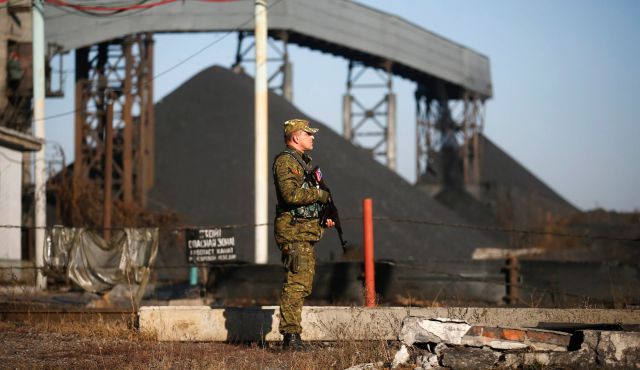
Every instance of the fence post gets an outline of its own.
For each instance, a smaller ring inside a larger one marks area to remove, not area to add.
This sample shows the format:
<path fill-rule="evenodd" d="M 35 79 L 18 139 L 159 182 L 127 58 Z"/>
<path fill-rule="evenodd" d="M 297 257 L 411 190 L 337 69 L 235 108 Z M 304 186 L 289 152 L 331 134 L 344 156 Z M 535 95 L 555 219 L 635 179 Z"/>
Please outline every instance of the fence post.
<path fill-rule="evenodd" d="M 376 295 L 375 288 L 374 257 L 374 240 L 373 236 L 372 203 L 372 199 L 368 198 L 363 200 L 363 220 L 364 242 L 364 253 L 365 275 L 366 307 L 374 307 Z"/>
<path fill-rule="evenodd" d="M 505 272 L 506 292 L 505 300 L 507 304 L 514 304 L 518 303 L 519 299 L 519 290 L 520 268 L 518 258 L 514 256 L 509 256 L 506 261 L 506 264 L 503 270 Z"/>

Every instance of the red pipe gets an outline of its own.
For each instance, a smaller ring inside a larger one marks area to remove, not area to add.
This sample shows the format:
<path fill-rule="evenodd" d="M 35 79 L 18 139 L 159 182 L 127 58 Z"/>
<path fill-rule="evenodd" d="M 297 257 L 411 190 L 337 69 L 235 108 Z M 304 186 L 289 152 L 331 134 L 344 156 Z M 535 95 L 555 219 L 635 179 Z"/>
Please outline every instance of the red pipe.
<path fill-rule="evenodd" d="M 375 302 L 376 297 L 375 288 L 374 257 L 374 245 L 372 212 L 372 199 L 368 198 L 363 200 L 363 219 L 364 241 L 364 253 L 365 277 L 366 307 L 375 307 L 376 303 Z"/>

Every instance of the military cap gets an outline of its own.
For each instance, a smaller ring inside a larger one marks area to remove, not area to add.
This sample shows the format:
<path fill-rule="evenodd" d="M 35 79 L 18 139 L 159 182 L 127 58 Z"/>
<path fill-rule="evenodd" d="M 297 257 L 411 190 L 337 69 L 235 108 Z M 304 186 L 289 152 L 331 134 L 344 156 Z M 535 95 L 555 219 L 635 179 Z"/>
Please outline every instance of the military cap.
<path fill-rule="evenodd" d="M 284 134 L 287 135 L 299 130 L 302 130 L 308 133 L 312 134 L 316 133 L 319 129 L 309 127 L 309 121 L 302 119 L 292 119 L 284 122 Z"/>

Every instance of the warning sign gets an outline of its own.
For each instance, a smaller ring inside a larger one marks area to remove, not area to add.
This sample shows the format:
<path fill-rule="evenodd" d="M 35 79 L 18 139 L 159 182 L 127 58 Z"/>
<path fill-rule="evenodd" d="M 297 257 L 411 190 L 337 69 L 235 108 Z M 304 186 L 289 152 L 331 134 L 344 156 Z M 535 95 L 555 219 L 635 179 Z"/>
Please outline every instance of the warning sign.
<path fill-rule="evenodd" d="M 237 258 L 235 250 L 235 239 L 232 228 L 214 228 L 210 229 L 190 229 L 186 230 L 187 256 L 189 263 L 196 264 L 216 263 L 233 261 Z"/>

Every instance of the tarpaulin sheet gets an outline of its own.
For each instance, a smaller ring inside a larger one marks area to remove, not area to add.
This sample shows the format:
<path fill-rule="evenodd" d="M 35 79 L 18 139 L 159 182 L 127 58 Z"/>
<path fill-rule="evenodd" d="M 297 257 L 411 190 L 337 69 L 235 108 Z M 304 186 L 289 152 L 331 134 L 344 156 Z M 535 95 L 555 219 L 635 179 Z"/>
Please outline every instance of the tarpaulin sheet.
<path fill-rule="evenodd" d="M 45 245 L 45 266 L 50 271 L 64 274 L 74 282 L 86 290 L 92 292 L 105 292 L 117 284 L 138 284 L 145 287 L 149 277 L 150 269 L 156 258 L 158 247 L 158 228 L 127 228 L 113 232 L 111 240 L 107 242 L 103 238 L 92 231 L 81 228 L 54 227 L 47 230 Z"/>

